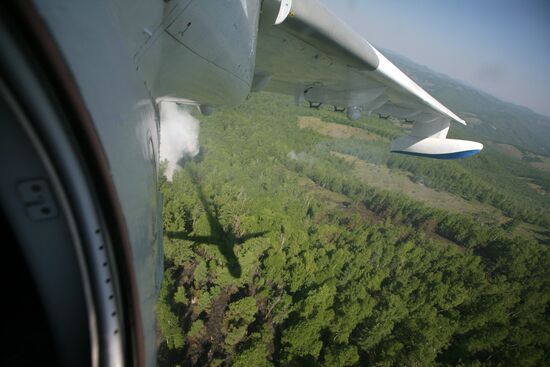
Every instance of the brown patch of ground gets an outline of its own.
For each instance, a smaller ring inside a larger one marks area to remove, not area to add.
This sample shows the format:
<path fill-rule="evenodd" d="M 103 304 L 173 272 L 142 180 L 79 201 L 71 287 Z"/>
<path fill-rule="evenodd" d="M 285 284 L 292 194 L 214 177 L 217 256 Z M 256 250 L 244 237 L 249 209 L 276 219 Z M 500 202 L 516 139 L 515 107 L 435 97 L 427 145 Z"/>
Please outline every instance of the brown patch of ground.
<path fill-rule="evenodd" d="M 491 146 L 501 153 L 509 157 L 514 158 L 519 160 L 523 159 L 527 160 L 532 167 L 545 171 L 550 172 L 550 157 L 541 156 L 531 152 L 524 153 L 512 145 L 506 144 L 492 143 Z"/>
<path fill-rule="evenodd" d="M 542 161 L 538 162 L 530 162 L 531 166 L 544 171 L 550 172 L 550 158 L 541 156 L 536 156 Z"/>
<path fill-rule="evenodd" d="M 310 117 L 302 116 L 298 118 L 298 126 L 302 129 L 308 128 L 316 131 L 322 135 L 339 139 L 347 139 L 352 138 L 370 141 L 381 140 L 381 137 L 369 133 L 362 129 L 340 124 L 325 122 L 316 117 Z"/>
<path fill-rule="evenodd" d="M 325 203 L 326 203 L 328 207 L 332 209 L 343 206 L 347 205 L 351 202 L 349 198 L 341 194 L 325 189 L 318 185 L 310 179 L 306 177 L 298 177 L 298 184 L 302 187 L 313 193 Z"/>
<path fill-rule="evenodd" d="M 521 223 L 515 229 L 513 233 L 521 237 L 529 238 L 536 241 L 540 243 L 550 245 L 550 230 L 536 225 L 525 223 Z"/>
<path fill-rule="evenodd" d="M 424 203 L 429 206 L 451 212 L 470 215 L 485 223 L 498 224 L 505 222 L 507 220 L 499 210 L 489 205 L 473 201 L 469 201 L 444 191 L 440 191 L 427 187 L 420 183 L 416 183 L 411 180 L 412 176 L 407 172 L 395 169 L 390 169 L 385 166 L 372 164 L 368 163 L 350 155 L 333 152 L 333 154 L 349 162 L 353 163 L 356 176 L 363 180 L 369 185 L 381 189 L 403 193 L 413 199 Z"/>
<path fill-rule="evenodd" d="M 330 191 L 321 187 L 307 177 L 300 177 L 299 182 L 300 186 L 305 188 L 310 192 L 314 193 L 319 198 L 327 205 L 327 209 L 332 212 L 337 211 L 345 215 L 353 216 L 353 214 L 359 214 L 361 218 L 366 219 L 372 223 L 378 223 L 383 220 L 383 216 L 378 215 L 360 203 L 353 203 L 348 197 L 341 194 Z M 428 238 L 438 243 L 448 246 L 457 246 L 460 248 L 457 244 L 435 233 L 435 221 L 431 227 L 430 223 L 426 223 L 419 228 L 424 231 L 424 232 Z"/>
<path fill-rule="evenodd" d="M 211 309 L 208 315 L 208 319 L 205 325 L 206 332 L 202 341 L 203 345 L 210 345 L 207 355 L 208 364 L 211 363 L 216 353 L 223 353 L 223 348 L 224 336 L 221 331 L 225 312 L 230 300 L 232 294 L 236 292 L 237 290 L 233 285 L 222 290 L 220 294 L 213 301 L 211 305 Z"/>
<path fill-rule="evenodd" d="M 542 195 L 547 195 L 548 193 L 544 188 L 536 183 L 533 179 L 526 177 L 519 177 L 527 183 L 527 185 L 538 193 Z"/>
<path fill-rule="evenodd" d="M 520 150 L 513 146 L 508 144 L 504 144 L 494 143 L 491 146 L 501 153 L 509 157 L 521 160 L 523 156 L 523 154 Z"/>
<path fill-rule="evenodd" d="M 299 185 L 312 193 L 324 203 L 329 211 L 338 211 L 344 214 L 349 215 L 358 214 L 362 217 L 372 222 L 377 222 L 381 220 L 375 213 L 369 210 L 363 205 L 359 203 L 353 203 L 351 199 L 344 195 L 331 191 L 320 186 L 310 179 L 306 177 L 299 177 L 298 180 Z"/>

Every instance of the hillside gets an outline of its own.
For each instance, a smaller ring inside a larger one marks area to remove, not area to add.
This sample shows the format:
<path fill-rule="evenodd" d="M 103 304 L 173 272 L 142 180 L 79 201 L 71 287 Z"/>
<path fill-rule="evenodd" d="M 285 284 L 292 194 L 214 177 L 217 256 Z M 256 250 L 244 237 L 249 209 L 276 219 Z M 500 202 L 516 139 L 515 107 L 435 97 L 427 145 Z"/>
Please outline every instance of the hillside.
<path fill-rule="evenodd" d="M 520 366 L 550 366 L 550 230 L 550 172 L 531 165 L 522 155 L 506 147 L 490 146 L 479 155 L 462 161 L 440 161 L 389 154 L 390 140 L 404 133 L 404 124 L 369 117 L 352 123 L 341 113 L 293 106 L 290 97 L 262 93 L 253 95 L 244 105 L 200 118 L 200 156 L 182 163 L 170 183 L 163 179 L 165 276 L 158 305 L 159 366 Z"/>
<path fill-rule="evenodd" d="M 441 102 L 466 120 L 469 126 L 465 128 L 458 126 L 451 130 L 458 130 L 458 134 L 485 142 L 493 142 L 510 144 L 524 151 L 550 156 L 550 117 L 543 116 L 532 111 L 527 108 L 504 102 L 488 94 L 468 86 L 445 75 L 436 73 L 424 66 L 419 65 L 404 57 L 384 49 L 384 54 L 394 63 L 421 86 L 434 96 Z"/>

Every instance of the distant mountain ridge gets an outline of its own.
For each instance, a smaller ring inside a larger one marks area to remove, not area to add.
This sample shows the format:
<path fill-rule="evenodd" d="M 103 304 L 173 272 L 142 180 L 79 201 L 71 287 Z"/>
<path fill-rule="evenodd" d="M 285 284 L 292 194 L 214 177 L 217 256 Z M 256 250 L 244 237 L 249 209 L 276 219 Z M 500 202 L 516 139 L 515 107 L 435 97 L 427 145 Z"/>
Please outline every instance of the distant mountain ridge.
<path fill-rule="evenodd" d="M 526 107 L 503 101 L 491 95 L 441 73 L 436 72 L 405 57 L 385 49 L 381 51 L 397 66 L 438 100 L 467 121 L 468 127 L 456 126 L 450 131 L 459 135 L 485 142 L 489 141 L 493 142 L 511 144 L 523 151 L 529 151 L 550 157 L 550 118 L 539 114 Z"/>

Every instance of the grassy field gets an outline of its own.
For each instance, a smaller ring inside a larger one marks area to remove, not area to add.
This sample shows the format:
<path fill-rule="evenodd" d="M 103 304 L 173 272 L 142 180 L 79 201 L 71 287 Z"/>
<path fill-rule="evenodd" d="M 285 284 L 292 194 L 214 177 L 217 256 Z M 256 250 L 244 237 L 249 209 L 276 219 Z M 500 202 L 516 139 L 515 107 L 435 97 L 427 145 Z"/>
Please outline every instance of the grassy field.
<path fill-rule="evenodd" d="M 312 129 L 322 135 L 329 137 L 338 139 L 353 138 L 366 141 L 373 141 L 388 140 L 375 134 L 369 133 L 362 129 L 335 123 L 322 121 L 319 117 L 301 116 L 298 119 L 298 126 L 302 129 Z"/>
<path fill-rule="evenodd" d="M 511 145 L 507 144 L 503 144 L 493 143 L 495 144 L 491 144 L 497 151 L 509 157 L 514 158 L 520 160 L 524 157 L 522 151 Z"/>
<path fill-rule="evenodd" d="M 510 158 L 518 160 L 522 160 L 528 162 L 530 166 L 538 169 L 543 171 L 550 172 L 550 157 L 548 157 L 530 152 L 523 152 L 517 148 L 511 145 L 507 144 L 502 144 L 492 143 L 491 146 L 500 153 L 501 153 Z M 533 187 L 538 190 L 538 185 Z"/>
<path fill-rule="evenodd" d="M 385 166 L 372 164 L 363 161 L 353 156 L 342 154 L 337 152 L 333 152 L 334 155 L 343 159 L 353 165 L 355 175 L 369 185 L 380 189 L 402 193 L 408 196 L 412 199 L 422 202 L 429 206 L 454 213 L 470 215 L 483 223 L 498 225 L 505 223 L 508 219 L 497 209 L 488 205 L 473 201 L 467 201 L 457 196 L 444 191 L 437 191 L 422 184 L 414 182 L 410 173 L 396 169 L 390 169 Z"/>
<path fill-rule="evenodd" d="M 370 186 L 387 191 L 405 194 L 410 198 L 431 207 L 453 213 L 467 215 L 480 222 L 489 225 L 501 226 L 511 221 L 510 217 L 502 213 L 502 211 L 486 203 L 482 203 L 475 200 L 468 200 L 444 190 L 437 190 L 416 181 L 411 173 L 399 169 L 389 168 L 385 165 L 366 162 L 354 156 L 332 151 L 333 155 L 352 165 L 354 175 Z M 351 139 L 365 141 L 365 150 L 373 149 L 369 145 L 373 142 L 389 145 L 389 139 L 365 128 L 354 127 L 335 122 L 325 121 L 330 116 L 325 113 L 322 118 L 311 116 L 299 116 L 297 122 L 299 129 L 310 129 L 325 137 L 344 141 Z M 527 223 L 523 223 L 512 230 L 515 235 L 539 241 L 550 242 L 550 233 L 542 227 Z M 491 147 L 509 159 L 533 166 L 538 164 L 542 167 L 550 161 L 546 162 L 540 155 L 541 162 L 527 162 L 523 160 L 524 153 L 510 144 L 492 144 Z M 546 197 L 549 193 L 532 178 L 517 176 L 538 194 Z M 409 125 L 385 121 L 391 128 L 408 129 Z"/>
<path fill-rule="evenodd" d="M 549 157 L 539 156 L 541 155 L 537 156 L 540 161 L 538 162 L 531 162 L 530 165 L 538 169 L 548 172 L 550 172 L 550 159 Z"/>

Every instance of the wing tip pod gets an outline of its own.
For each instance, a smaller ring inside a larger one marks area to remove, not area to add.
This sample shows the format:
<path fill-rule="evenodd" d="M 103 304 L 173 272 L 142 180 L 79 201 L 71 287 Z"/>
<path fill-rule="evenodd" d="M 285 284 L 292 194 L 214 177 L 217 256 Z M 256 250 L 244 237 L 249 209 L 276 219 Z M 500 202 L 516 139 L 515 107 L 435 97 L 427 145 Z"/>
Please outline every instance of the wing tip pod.
<path fill-rule="evenodd" d="M 482 150 L 473 150 L 463 151 L 451 153 L 435 154 L 423 153 L 403 151 L 396 151 L 392 150 L 391 152 L 394 153 L 413 156 L 419 157 L 423 157 L 435 159 L 450 160 L 466 158 L 477 154 Z"/>
<path fill-rule="evenodd" d="M 402 154 L 440 159 L 457 159 L 469 157 L 479 153 L 484 148 L 483 144 L 477 142 L 455 139 L 425 138 L 421 138 L 410 136 L 405 136 L 392 141 L 391 152 Z"/>

